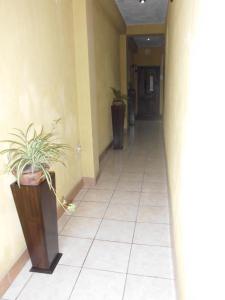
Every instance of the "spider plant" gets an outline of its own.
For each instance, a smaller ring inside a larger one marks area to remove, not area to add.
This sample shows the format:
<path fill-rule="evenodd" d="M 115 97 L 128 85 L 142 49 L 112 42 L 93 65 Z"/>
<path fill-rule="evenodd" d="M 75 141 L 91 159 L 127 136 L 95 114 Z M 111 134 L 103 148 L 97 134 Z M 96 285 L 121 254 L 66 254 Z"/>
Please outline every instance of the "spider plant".
<path fill-rule="evenodd" d="M 55 131 L 57 123 L 60 121 L 56 120 L 53 124 L 51 131 L 47 133 L 45 132 L 43 126 L 38 132 L 32 122 L 25 131 L 15 128 L 13 133 L 9 134 L 14 138 L 7 140 L 0 141 L 0 142 L 9 144 L 9 147 L 1 151 L 0 154 L 7 155 L 8 160 L 7 165 L 7 171 L 13 173 L 17 180 L 18 185 L 20 186 L 20 179 L 23 174 L 28 173 L 33 173 L 39 171 L 43 173 L 42 177 L 46 179 L 50 189 L 54 192 L 57 200 L 64 209 L 73 210 L 73 204 L 67 204 L 65 200 L 61 201 L 57 198 L 56 192 L 53 186 L 51 177 L 50 172 L 50 167 L 55 163 L 60 163 L 65 166 L 63 159 L 65 156 L 65 151 L 71 148 L 68 145 L 57 142 Z"/>
<path fill-rule="evenodd" d="M 124 104 L 124 100 L 127 100 L 127 96 L 122 94 L 121 95 L 121 91 L 116 89 L 112 87 L 111 88 L 111 89 L 113 93 L 114 97 L 113 102 L 123 102 Z"/>

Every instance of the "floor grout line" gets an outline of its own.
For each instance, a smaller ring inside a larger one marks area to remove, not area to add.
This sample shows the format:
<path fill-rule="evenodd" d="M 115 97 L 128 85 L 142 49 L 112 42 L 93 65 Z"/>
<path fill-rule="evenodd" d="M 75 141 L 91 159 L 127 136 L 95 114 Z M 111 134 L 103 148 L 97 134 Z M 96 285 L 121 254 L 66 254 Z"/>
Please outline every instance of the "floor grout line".
<path fill-rule="evenodd" d="M 81 268 L 81 269 L 78 275 L 74 285 L 72 289 L 69 298 L 68 296 L 68 300 L 70 300 L 73 293 L 75 289 L 75 288 L 80 276 L 83 269 L 88 256 L 91 250 L 95 240 L 100 228 L 103 221 L 104 217 L 106 213 L 112 198 L 114 194 L 116 189 L 114 189 L 113 194 L 112 192 L 111 198 L 105 210 L 103 217 L 101 218 L 101 222 L 100 222 L 97 230 L 94 237 L 92 242 L 86 255 L 82 265 Z"/>
<path fill-rule="evenodd" d="M 141 195 L 139 195 L 139 203 L 137 211 L 136 216 L 135 224 L 133 234 L 131 246 L 129 255 L 127 269 L 126 276 L 125 280 L 123 293 L 122 300 L 123 300 L 125 295 L 126 289 L 127 280 L 128 276 L 129 267 L 131 258 L 131 256 L 133 245 L 136 229 L 138 216 L 139 212 L 139 208 L 140 204 Z"/>
<path fill-rule="evenodd" d="M 68 223 L 71 220 L 71 217 L 67 215 L 66 216 L 70 217 L 68 219 L 62 227 L 60 231 L 58 230 L 58 235 L 60 235 L 64 229 L 66 225 L 68 224 Z M 57 222 L 57 226 L 58 226 L 59 221 Z M 61 216 L 61 219 L 64 215 Z M 60 220 L 60 219 L 59 219 Z"/>
<path fill-rule="evenodd" d="M 148 278 L 153 278 L 167 280 L 174 281 L 174 278 L 163 277 L 159 276 L 154 276 L 139 274 L 134 273 L 130 273 L 115 271 L 103 269 L 97 268 L 89 267 L 83 266 L 85 267 L 82 267 L 82 269 L 89 270 L 94 270 L 103 272 L 107 272 L 117 274 L 129 275 Z M 72 267 L 77 268 L 81 268 L 80 266 L 73 266 L 65 264 L 61 264 L 61 266 Z"/>
<path fill-rule="evenodd" d="M 31 275 L 23 286 L 18 294 L 15 298 L 16 299 L 18 299 L 26 287 L 30 281 L 34 274 L 33 272 Z"/>
<path fill-rule="evenodd" d="M 59 236 L 62 237 L 67 237 L 77 239 L 90 240 L 94 240 L 98 241 L 114 243 L 123 244 L 131 245 L 142 246 L 154 247 L 169 248 L 170 250 L 171 246 L 159 245 L 158 244 L 156 245 L 140 243 L 135 243 L 131 241 L 131 242 L 120 241 L 112 240 L 103 239 L 95 238 L 86 238 L 77 236 L 65 235 L 60 234 Z M 135 228 L 134 229 L 135 231 Z"/>

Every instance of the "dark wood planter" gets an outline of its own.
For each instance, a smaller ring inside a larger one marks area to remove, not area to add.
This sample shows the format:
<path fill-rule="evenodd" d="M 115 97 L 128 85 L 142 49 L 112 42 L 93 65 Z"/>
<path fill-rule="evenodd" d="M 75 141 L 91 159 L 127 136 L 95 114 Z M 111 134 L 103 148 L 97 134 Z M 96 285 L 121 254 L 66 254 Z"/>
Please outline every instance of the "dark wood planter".
<path fill-rule="evenodd" d="M 16 182 L 11 184 L 11 188 L 24 235 L 32 264 L 31 272 L 45 273 L 52 274 L 62 254 L 59 253 L 58 240 L 57 215 L 55 194 L 50 190 L 46 180 L 36 186 L 21 186 L 20 189 Z M 55 174 L 51 173 L 53 186 L 55 187 Z"/>
<path fill-rule="evenodd" d="M 123 145 L 124 127 L 125 109 L 125 104 L 122 102 L 116 102 L 118 103 L 113 103 L 111 107 L 112 117 L 113 136 L 113 148 L 116 149 L 123 149 Z"/>
<path fill-rule="evenodd" d="M 130 126 L 134 126 L 135 124 L 135 105 L 136 93 L 135 89 L 129 89 L 128 92 L 128 123 Z"/>

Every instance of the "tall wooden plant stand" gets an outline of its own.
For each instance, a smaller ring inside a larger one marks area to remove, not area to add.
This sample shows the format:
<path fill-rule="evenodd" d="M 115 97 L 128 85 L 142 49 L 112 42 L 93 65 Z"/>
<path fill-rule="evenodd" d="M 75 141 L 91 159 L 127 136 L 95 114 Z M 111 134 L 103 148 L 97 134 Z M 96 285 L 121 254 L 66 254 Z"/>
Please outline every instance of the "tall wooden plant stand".
<path fill-rule="evenodd" d="M 113 148 L 116 149 L 123 149 L 123 145 L 124 129 L 125 110 L 125 104 L 122 102 L 115 102 L 115 103 L 111 105 L 112 120 L 113 134 Z"/>
<path fill-rule="evenodd" d="M 11 185 L 11 189 L 13 194 L 14 200 L 22 227 L 28 250 L 32 264 L 31 272 L 34 272 L 52 274 L 62 255 L 59 253 L 58 240 L 57 217 L 56 201 L 54 193 L 50 190 L 46 180 L 37 186 L 21 186 L 20 189 L 16 182 Z M 51 173 L 53 185 L 55 188 L 55 174 Z"/>

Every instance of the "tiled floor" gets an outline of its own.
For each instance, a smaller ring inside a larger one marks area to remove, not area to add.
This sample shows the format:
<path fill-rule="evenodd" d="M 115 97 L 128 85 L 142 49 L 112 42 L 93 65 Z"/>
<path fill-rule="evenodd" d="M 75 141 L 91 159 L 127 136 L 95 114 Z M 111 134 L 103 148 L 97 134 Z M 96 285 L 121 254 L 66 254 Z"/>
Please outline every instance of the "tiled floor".
<path fill-rule="evenodd" d="M 15 299 L 24 300 L 133 300 L 175 300 L 174 279 L 172 262 L 166 174 L 161 126 L 159 122 L 139 122 L 129 134 L 123 151 L 109 151 L 101 164 L 101 174 L 97 185 L 91 189 L 83 189 L 76 198 L 77 209 L 73 216 L 63 215 L 59 221 L 59 240 L 60 250 L 63 255 L 53 275 L 34 274 L 28 272 L 30 263 L 26 265 L 2 299 L 11 300 Z"/>

